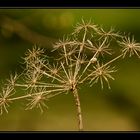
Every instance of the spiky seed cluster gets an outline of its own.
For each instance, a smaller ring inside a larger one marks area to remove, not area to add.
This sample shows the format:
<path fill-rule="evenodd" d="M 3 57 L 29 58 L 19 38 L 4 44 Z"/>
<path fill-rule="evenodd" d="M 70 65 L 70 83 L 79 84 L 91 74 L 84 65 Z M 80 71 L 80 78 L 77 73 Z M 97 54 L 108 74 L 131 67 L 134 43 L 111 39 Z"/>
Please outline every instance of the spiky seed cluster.
<path fill-rule="evenodd" d="M 14 93 L 14 88 L 10 86 L 6 86 L 8 87 L 3 88 L 0 94 L 0 113 L 2 116 L 3 112 L 4 112 L 8 113 L 8 109 L 7 109 L 10 105 L 11 101 L 11 98 Z"/>
<path fill-rule="evenodd" d="M 109 79 L 116 80 L 110 75 L 114 72 L 116 72 L 115 68 L 113 67 L 108 66 L 110 65 L 104 66 L 104 64 L 100 65 L 98 62 L 96 66 L 93 66 L 93 69 L 95 69 L 91 71 L 90 78 L 90 82 L 92 86 L 93 84 L 98 82 L 99 81 L 100 81 L 102 89 L 103 89 L 103 81 L 105 81 L 108 85 L 109 90 L 110 88 Z"/>
<path fill-rule="evenodd" d="M 132 38 L 128 37 L 124 37 L 122 41 L 118 41 L 118 42 L 120 45 L 121 47 L 122 45 L 122 50 L 121 50 L 123 54 L 123 58 L 128 54 L 130 58 L 132 55 L 137 55 L 140 59 L 140 43 L 137 43 L 135 39 L 134 40 L 134 35 Z"/>
<path fill-rule="evenodd" d="M 42 114 L 44 110 L 46 108 L 48 108 L 45 102 L 46 100 L 47 102 L 47 97 L 45 97 L 45 94 L 46 90 L 45 92 L 43 87 L 43 89 L 40 88 L 38 92 L 37 90 L 35 94 L 34 92 L 30 97 L 31 98 L 26 99 L 29 101 L 27 105 L 26 110 L 29 110 L 35 108 L 39 108 L 41 112 Z"/>
<path fill-rule="evenodd" d="M 112 73 L 116 72 L 115 68 L 111 66 L 112 63 L 120 58 L 124 58 L 128 54 L 129 56 L 136 55 L 140 58 L 140 43 L 136 43 L 134 37 L 124 36 L 117 32 L 112 28 L 108 31 L 106 31 L 102 28 L 95 24 L 90 21 L 86 23 L 82 18 L 82 22 L 76 25 L 74 31 L 71 35 L 71 38 L 65 37 L 54 45 L 53 51 L 58 51 L 59 56 L 53 58 L 53 63 L 50 63 L 46 56 L 44 49 L 35 46 L 32 50 L 28 50 L 25 55 L 24 60 L 26 65 L 25 69 L 21 75 L 10 76 L 7 86 L 2 91 L 0 95 L 0 112 L 2 115 L 4 111 L 8 112 L 9 103 L 19 99 L 28 99 L 28 103 L 25 108 L 27 109 L 39 108 L 43 112 L 45 108 L 47 108 L 46 102 L 51 98 L 60 94 L 65 93 L 73 93 L 78 90 L 78 87 L 86 82 L 91 86 L 99 82 L 101 85 L 102 90 L 106 81 L 109 90 L 110 88 L 109 80 L 111 79 L 114 80 Z M 121 54 L 113 58 L 113 50 L 112 45 L 112 39 L 116 39 L 115 40 L 121 48 Z M 13 94 L 17 87 L 24 88 L 27 94 L 20 96 L 20 94 Z M 112 56 L 112 58 L 108 62 L 104 62 L 104 58 L 108 55 Z"/>

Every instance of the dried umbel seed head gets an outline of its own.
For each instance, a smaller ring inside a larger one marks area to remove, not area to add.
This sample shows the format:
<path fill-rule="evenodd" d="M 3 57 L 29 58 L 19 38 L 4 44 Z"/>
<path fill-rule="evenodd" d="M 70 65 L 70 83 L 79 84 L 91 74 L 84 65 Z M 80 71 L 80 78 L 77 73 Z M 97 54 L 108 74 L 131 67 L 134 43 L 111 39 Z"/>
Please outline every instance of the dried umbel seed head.
<path fill-rule="evenodd" d="M 75 28 L 73 34 L 72 32 L 73 35 L 78 34 L 82 31 L 88 32 L 87 31 L 89 30 L 97 32 L 99 32 L 99 30 L 98 25 L 97 25 L 92 22 L 91 21 L 91 20 L 86 22 L 83 18 L 81 23 L 77 23 L 77 24 Z"/>
<path fill-rule="evenodd" d="M 128 37 L 124 37 L 122 41 L 118 41 L 118 42 L 120 45 L 121 47 L 122 45 L 122 51 L 121 49 L 123 56 L 123 58 L 128 54 L 130 58 L 132 55 L 137 55 L 139 59 L 140 57 L 140 43 L 137 43 L 134 38 L 134 35 L 132 38 Z"/>
<path fill-rule="evenodd" d="M 116 80 L 110 75 L 115 72 L 116 72 L 116 71 L 114 67 L 111 68 L 110 66 L 105 66 L 102 64 L 101 66 L 98 62 L 96 66 L 93 66 L 93 69 L 95 70 L 91 71 L 90 78 L 90 80 L 91 86 L 99 81 L 100 81 L 102 89 L 103 89 L 103 81 L 105 81 L 108 85 L 109 90 L 110 88 L 109 79 Z"/>
<path fill-rule="evenodd" d="M 111 39 L 115 39 L 116 40 L 118 38 L 122 38 L 123 37 L 119 31 L 115 31 L 115 30 L 112 26 L 109 31 L 106 31 L 102 28 L 100 28 L 99 32 L 98 30 L 98 34 L 100 35 L 100 37 L 99 39 L 103 39 L 106 38 L 110 43 Z"/>
<path fill-rule="evenodd" d="M 8 113 L 8 109 L 7 109 L 10 105 L 11 101 L 11 97 L 13 96 L 15 92 L 14 93 L 14 88 L 10 86 L 7 86 L 3 88 L 1 93 L 0 94 L 0 115 L 4 114 L 2 113 L 4 112 Z"/>
<path fill-rule="evenodd" d="M 44 110 L 45 107 L 47 110 L 48 107 L 45 102 L 47 101 L 47 97 L 45 95 L 45 90 L 41 90 L 43 89 L 39 90 L 38 92 L 34 93 L 28 98 L 28 102 L 29 102 L 27 105 L 26 110 L 29 110 L 35 108 L 39 108 L 42 114 Z"/>
<path fill-rule="evenodd" d="M 8 113 L 7 109 L 12 102 L 16 100 L 23 100 L 27 99 L 28 102 L 25 109 L 32 109 L 36 108 L 40 109 L 41 113 L 47 108 L 46 102 L 52 98 L 58 95 L 66 93 L 72 94 L 75 100 L 77 111 L 78 126 L 79 130 L 83 130 L 82 114 L 81 109 L 79 95 L 78 91 L 82 84 L 90 87 L 99 82 L 103 90 L 105 82 L 110 90 L 110 80 L 115 80 L 112 75 L 116 71 L 115 67 L 112 67 L 112 63 L 121 58 L 125 58 L 127 55 L 131 57 L 133 55 L 140 57 L 140 44 L 135 41 L 133 36 L 132 38 L 121 35 L 121 33 L 116 31 L 112 28 L 108 31 L 106 31 L 102 28 L 95 24 L 90 21 L 86 22 L 82 19 L 81 23 L 78 23 L 74 29 L 73 33 L 68 36 L 70 37 L 65 37 L 54 44 L 54 49 L 50 52 L 56 51 L 58 52 L 57 59 L 56 57 L 49 59 L 45 53 L 45 49 L 36 46 L 26 52 L 24 60 L 26 65 L 22 73 L 18 75 L 16 74 L 13 76 L 11 75 L 7 85 L 2 91 L 0 95 L 0 113 L 6 112 Z M 15 94 L 17 87 L 25 90 L 25 95 Z M 112 39 L 118 43 L 115 43 L 122 47 L 120 51 L 118 46 L 118 50 L 119 51 L 115 53 L 117 49 L 113 49 L 114 44 L 112 43 Z M 108 59 L 106 59 L 106 55 L 110 55 Z"/>

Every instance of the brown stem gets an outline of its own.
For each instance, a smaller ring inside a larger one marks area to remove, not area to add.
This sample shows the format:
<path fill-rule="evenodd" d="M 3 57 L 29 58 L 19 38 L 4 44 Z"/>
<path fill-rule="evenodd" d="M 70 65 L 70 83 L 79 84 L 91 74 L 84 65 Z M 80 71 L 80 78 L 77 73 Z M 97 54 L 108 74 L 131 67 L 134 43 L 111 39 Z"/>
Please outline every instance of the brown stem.
<path fill-rule="evenodd" d="M 32 44 L 36 44 L 34 43 L 44 45 L 46 46 L 47 44 L 47 47 L 52 46 L 52 43 L 57 41 L 58 40 L 53 38 L 47 37 L 36 32 L 31 30 L 25 25 L 21 22 L 17 20 L 12 19 L 6 16 L 1 16 L 0 14 L 0 19 L 2 19 L 0 23 L 0 27 L 1 26 L 7 29 L 8 30 L 10 30 L 9 26 L 10 27 L 11 27 L 13 32 L 15 33 L 23 39 L 32 43 Z"/>
<path fill-rule="evenodd" d="M 77 113 L 78 125 L 79 131 L 82 131 L 83 130 L 83 126 L 82 115 L 80 101 L 79 96 L 76 88 L 74 91 L 73 89 L 73 94 L 74 96 L 77 109 Z"/>

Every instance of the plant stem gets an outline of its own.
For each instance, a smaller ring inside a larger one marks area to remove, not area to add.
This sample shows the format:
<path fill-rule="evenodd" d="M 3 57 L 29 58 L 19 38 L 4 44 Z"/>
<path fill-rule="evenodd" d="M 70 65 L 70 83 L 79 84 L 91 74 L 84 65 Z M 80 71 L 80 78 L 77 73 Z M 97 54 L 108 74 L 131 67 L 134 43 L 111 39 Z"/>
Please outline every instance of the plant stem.
<path fill-rule="evenodd" d="M 76 105 L 77 109 L 77 113 L 78 125 L 79 131 L 83 131 L 83 126 L 82 115 L 80 101 L 79 96 L 76 88 L 74 91 L 73 89 L 73 93 Z"/>

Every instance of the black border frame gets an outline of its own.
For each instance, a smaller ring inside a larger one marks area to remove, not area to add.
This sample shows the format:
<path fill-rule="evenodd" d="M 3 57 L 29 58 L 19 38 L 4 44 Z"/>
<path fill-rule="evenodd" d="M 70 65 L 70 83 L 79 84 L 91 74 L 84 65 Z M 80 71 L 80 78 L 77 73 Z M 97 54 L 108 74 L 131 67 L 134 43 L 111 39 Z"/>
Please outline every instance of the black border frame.
<path fill-rule="evenodd" d="M 80 0 L 82 1 L 76 0 L 1 0 L 0 3 L 0 8 L 111 8 L 109 7 L 114 8 L 139 8 L 140 6 L 138 1 L 134 0 Z"/>
<path fill-rule="evenodd" d="M 69 0 L 1 0 L 0 3 L 0 9 L 29 9 L 49 9 L 68 9 L 66 8 L 75 9 L 101 9 L 140 9 L 140 7 L 139 3 L 133 0 L 130 1 L 126 0 L 119 0 L 113 1 L 115 0 L 110 1 L 96 0 L 98 1 L 92 0 L 82 0 L 79 4 L 79 0 L 75 1 Z M 98 139 L 102 138 L 106 139 L 111 139 L 111 140 L 115 138 L 118 139 L 124 139 L 128 138 L 133 139 L 138 138 L 140 134 L 138 131 L 85 131 L 81 132 L 73 131 L 1 131 L 0 133 L 0 137 L 5 139 L 10 138 L 10 139 L 17 138 L 19 139 L 27 137 L 28 139 L 31 138 L 35 137 L 41 139 L 40 134 L 44 137 L 49 139 L 49 137 L 52 139 L 58 138 L 56 139 L 62 138 L 67 139 L 71 139 L 71 137 L 75 139 L 82 139 L 80 138 L 88 139 L 88 137 L 92 139 Z M 20 136 L 23 135 L 22 137 Z"/>

